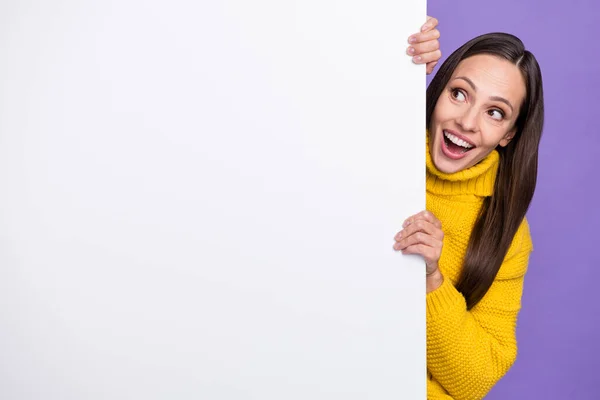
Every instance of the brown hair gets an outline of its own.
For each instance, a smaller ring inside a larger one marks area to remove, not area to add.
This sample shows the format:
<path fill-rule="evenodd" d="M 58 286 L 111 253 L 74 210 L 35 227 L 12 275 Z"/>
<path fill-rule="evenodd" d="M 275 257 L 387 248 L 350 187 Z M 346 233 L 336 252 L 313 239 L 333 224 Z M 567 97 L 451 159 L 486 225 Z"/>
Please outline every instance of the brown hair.
<path fill-rule="evenodd" d="M 452 53 L 442 65 L 428 87 L 426 102 L 426 118 L 428 129 L 437 101 L 460 62 L 468 57 L 479 54 L 489 54 L 510 61 L 520 69 L 524 78 L 526 87 L 526 96 L 520 110 L 516 123 L 516 134 L 506 147 L 496 147 L 500 155 L 500 161 L 492 196 L 485 199 L 471 234 L 457 288 L 465 298 L 469 310 L 480 301 L 490 288 L 503 262 L 512 240 L 523 220 L 531 202 L 535 190 L 537 174 L 538 150 L 543 128 L 544 112 L 542 78 L 540 68 L 533 54 L 526 50 L 521 40 L 514 35 L 503 33 L 489 33 L 472 39 Z"/>

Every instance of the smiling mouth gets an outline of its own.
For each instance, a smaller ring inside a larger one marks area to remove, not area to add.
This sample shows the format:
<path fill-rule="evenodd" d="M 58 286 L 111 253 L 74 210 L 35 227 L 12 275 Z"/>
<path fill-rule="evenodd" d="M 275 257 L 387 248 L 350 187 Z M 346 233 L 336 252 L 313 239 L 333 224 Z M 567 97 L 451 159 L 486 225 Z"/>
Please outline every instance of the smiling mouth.
<path fill-rule="evenodd" d="M 443 135 L 444 143 L 447 150 L 451 153 L 456 156 L 461 156 L 465 154 L 476 147 L 472 144 L 467 142 L 452 134 L 444 130 Z"/>

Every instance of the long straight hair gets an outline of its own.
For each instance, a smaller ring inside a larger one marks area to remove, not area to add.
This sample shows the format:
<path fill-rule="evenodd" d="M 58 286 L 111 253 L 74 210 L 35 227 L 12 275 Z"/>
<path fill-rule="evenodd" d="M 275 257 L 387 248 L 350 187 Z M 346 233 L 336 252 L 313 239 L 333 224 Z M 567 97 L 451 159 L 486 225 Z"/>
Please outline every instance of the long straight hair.
<path fill-rule="evenodd" d="M 492 196 L 485 198 L 470 237 L 460 277 L 456 286 L 466 299 L 467 308 L 471 309 L 480 301 L 490 288 L 503 262 L 512 241 L 527 212 L 534 194 L 537 179 L 538 149 L 542 133 L 544 120 L 544 109 L 542 79 L 540 68 L 533 54 L 526 50 L 521 40 L 514 35 L 503 33 L 489 33 L 475 38 L 464 44 L 448 57 L 432 80 L 427 90 L 426 101 L 426 118 L 428 130 L 437 101 L 460 62 L 469 57 L 480 54 L 493 55 L 509 61 L 518 67 L 523 75 L 526 87 L 526 96 L 520 110 L 516 123 L 516 133 L 507 146 L 496 148 L 501 156 Z"/>

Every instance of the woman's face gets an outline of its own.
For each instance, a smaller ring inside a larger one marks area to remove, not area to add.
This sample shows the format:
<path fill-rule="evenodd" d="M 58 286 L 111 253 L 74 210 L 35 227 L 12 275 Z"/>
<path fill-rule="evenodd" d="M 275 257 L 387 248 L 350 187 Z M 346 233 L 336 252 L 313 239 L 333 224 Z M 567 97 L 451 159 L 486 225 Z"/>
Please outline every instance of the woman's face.
<path fill-rule="evenodd" d="M 454 173 L 473 166 L 483 159 L 499 145 L 506 146 L 515 134 L 515 126 L 519 111 L 526 94 L 525 81 L 518 67 L 506 60 L 490 55 L 483 54 L 470 57 L 460 62 L 438 100 L 433 113 L 430 128 L 430 151 L 432 159 L 437 169 L 445 173 Z"/>

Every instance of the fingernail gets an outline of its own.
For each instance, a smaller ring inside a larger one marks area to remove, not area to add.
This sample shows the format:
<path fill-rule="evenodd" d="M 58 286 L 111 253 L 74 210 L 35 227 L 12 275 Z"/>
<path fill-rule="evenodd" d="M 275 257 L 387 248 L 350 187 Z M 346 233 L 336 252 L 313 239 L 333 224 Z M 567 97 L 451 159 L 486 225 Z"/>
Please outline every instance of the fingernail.
<path fill-rule="evenodd" d="M 425 31 L 430 28 L 430 25 L 428 24 L 424 24 L 421 30 L 421 31 Z"/>
<path fill-rule="evenodd" d="M 414 58 L 413 56 L 413 61 L 418 62 L 419 62 L 423 59 L 422 58 L 421 56 L 415 56 Z"/>
<path fill-rule="evenodd" d="M 403 232 L 404 231 L 400 231 L 397 235 L 396 237 L 398 240 L 402 238 Z"/>
<path fill-rule="evenodd" d="M 416 43 L 417 40 L 415 36 L 411 36 L 409 39 L 409 43 Z"/>
<path fill-rule="evenodd" d="M 409 47 L 409 48 L 408 50 L 409 54 L 413 54 L 415 53 L 415 49 L 413 47 Z"/>

